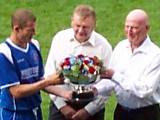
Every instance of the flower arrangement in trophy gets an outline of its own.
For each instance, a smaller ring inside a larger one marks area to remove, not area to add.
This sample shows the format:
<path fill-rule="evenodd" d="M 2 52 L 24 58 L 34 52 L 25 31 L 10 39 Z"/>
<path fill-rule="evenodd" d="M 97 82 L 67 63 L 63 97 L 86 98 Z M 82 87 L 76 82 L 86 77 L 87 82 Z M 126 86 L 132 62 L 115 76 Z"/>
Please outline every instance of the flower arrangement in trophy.
<path fill-rule="evenodd" d="M 95 81 L 96 81 L 97 77 L 99 74 L 102 67 L 102 63 L 99 58 L 95 56 L 93 57 L 86 56 L 82 54 L 80 54 L 76 56 L 72 56 L 65 58 L 61 64 L 62 71 L 63 75 L 69 79 L 71 83 L 76 84 L 74 90 L 73 94 L 73 98 L 77 100 L 89 99 L 93 99 L 94 97 L 94 95 L 92 89 L 91 83 Z"/>

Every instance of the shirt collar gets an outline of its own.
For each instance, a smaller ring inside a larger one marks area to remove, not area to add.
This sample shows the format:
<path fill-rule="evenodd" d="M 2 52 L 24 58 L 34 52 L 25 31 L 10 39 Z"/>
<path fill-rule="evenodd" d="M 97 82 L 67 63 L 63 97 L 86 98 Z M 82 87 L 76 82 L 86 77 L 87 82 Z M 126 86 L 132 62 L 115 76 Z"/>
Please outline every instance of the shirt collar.
<path fill-rule="evenodd" d="M 147 35 L 147 37 L 139 47 L 134 50 L 134 53 L 140 52 L 145 53 L 149 52 L 148 51 L 148 49 L 147 49 L 151 41 L 150 37 Z M 131 48 L 129 41 L 128 39 L 128 41 L 127 48 Z"/>
<path fill-rule="evenodd" d="M 25 52 L 27 52 L 29 48 L 29 44 L 27 42 L 27 47 L 26 48 L 22 48 L 12 42 L 12 40 L 8 37 L 6 40 L 10 45 L 19 50 Z"/>
<path fill-rule="evenodd" d="M 141 45 L 136 49 L 135 48 L 135 52 L 140 52 L 147 53 L 148 51 L 148 46 L 150 46 L 149 43 L 150 45 L 151 41 L 148 35 L 147 37 Z"/>

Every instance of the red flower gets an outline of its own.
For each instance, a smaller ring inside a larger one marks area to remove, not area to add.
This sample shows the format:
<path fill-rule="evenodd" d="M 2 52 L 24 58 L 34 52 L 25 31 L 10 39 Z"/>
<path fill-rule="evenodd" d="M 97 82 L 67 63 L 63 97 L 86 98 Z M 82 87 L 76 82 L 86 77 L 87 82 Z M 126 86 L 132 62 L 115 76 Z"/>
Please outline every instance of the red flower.
<path fill-rule="evenodd" d="M 96 69 L 92 66 L 90 66 L 89 69 L 89 73 L 94 74 L 95 70 Z"/>
<path fill-rule="evenodd" d="M 63 64 L 63 66 L 66 65 L 70 65 L 70 61 L 69 60 L 65 60 Z"/>
<path fill-rule="evenodd" d="M 63 60 L 68 61 L 70 60 L 70 57 L 67 57 Z"/>
<path fill-rule="evenodd" d="M 80 54 L 76 57 L 81 58 L 85 57 L 84 56 L 83 54 Z"/>
<path fill-rule="evenodd" d="M 89 62 L 89 60 L 84 60 L 83 62 L 87 65 Z"/>

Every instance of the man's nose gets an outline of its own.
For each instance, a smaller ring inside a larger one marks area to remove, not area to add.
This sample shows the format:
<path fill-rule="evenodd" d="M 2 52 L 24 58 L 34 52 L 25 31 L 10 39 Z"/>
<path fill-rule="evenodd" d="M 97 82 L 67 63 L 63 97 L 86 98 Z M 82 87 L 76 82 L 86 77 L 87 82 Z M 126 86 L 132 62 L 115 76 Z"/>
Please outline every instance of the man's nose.
<path fill-rule="evenodd" d="M 79 27 L 78 32 L 82 32 L 83 31 L 83 27 Z"/>
<path fill-rule="evenodd" d="M 128 31 L 131 31 L 132 29 L 132 27 L 130 25 L 128 28 Z"/>

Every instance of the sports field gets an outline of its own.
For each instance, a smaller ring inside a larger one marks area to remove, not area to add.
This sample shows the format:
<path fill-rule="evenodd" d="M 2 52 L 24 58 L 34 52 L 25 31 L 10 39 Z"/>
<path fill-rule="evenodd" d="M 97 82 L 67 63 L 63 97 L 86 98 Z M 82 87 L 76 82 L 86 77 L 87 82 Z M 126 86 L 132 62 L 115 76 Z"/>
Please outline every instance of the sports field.
<path fill-rule="evenodd" d="M 107 38 L 112 45 L 113 49 L 117 42 L 124 38 L 123 32 L 124 20 L 127 13 L 131 10 L 135 8 L 142 8 L 148 13 L 150 17 L 151 29 L 149 34 L 154 42 L 160 46 L 160 10 L 159 12 L 160 5 L 159 0 L 0 0 L 0 42 L 4 41 L 5 38 L 9 36 L 11 30 L 10 23 L 10 16 L 13 11 L 18 8 L 27 8 L 32 10 L 37 17 L 37 31 L 35 37 L 35 39 L 39 40 L 41 47 L 42 54 L 44 61 L 44 65 L 46 60 L 46 59 L 53 35 L 58 31 L 66 28 L 70 27 L 70 20 L 72 11 L 77 4 L 83 4 L 81 3 L 89 4 L 95 8 L 97 15 L 97 20 L 96 31 L 100 33 Z M 114 95 L 109 98 L 106 104 L 106 113 L 105 120 L 112 120 L 113 113 L 116 102 Z M 43 99 L 42 107 L 43 109 L 43 114 L 44 120 L 47 120 L 48 112 L 49 97 L 46 93 L 42 93 Z"/>

